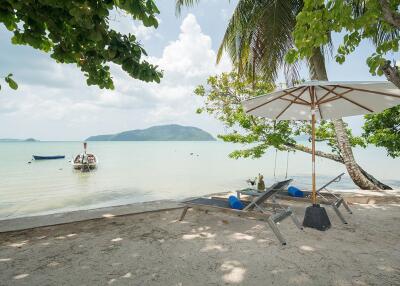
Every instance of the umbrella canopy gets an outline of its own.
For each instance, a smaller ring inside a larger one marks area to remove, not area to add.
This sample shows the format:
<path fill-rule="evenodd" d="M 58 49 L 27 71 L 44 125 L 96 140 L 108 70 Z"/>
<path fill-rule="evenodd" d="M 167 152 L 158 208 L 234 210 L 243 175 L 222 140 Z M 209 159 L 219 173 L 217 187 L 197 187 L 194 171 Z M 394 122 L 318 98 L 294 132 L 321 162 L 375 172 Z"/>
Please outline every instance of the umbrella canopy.
<path fill-rule="evenodd" d="M 311 116 L 310 107 L 315 107 L 315 111 L 316 120 L 321 119 L 336 119 L 349 116 L 358 115 L 383 111 L 383 110 L 400 104 L 400 91 L 396 86 L 389 82 L 340 82 L 318 81 L 310 81 L 297 86 L 273 92 L 269 94 L 244 101 L 243 105 L 247 113 L 257 116 L 270 118 L 277 120 L 311 120 Z"/>
<path fill-rule="evenodd" d="M 318 81 L 311 81 L 300 85 L 285 89 L 276 91 L 266 95 L 253 98 L 242 102 L 244 109 L 247 113 L 255 116 L 264 117 L 276 120 L 311 120 L 312 128 L 312 206 L 306 209 L 303 225 L 323 230 L 330 228 L 330 222 L 325 210 L 317 205 L 316 191 L 315 150 L 315 123 L 317 119 L 336 119 L 344 117 L 358 115 L 383 111 L 383 110 L 400 104 L 400 90 L 390 82 L 340 82 Z"/>

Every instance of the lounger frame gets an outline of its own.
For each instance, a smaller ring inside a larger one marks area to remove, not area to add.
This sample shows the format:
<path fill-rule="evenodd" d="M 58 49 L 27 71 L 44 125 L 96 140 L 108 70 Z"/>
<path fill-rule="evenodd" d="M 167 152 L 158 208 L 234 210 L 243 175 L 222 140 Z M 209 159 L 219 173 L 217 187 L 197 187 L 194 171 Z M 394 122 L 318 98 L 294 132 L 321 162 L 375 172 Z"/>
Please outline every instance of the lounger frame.
<path fill-rule="evenodd" d="M 319 203 L 326 205 L 328 205 L 332 208 L 343 224 L 348 224 L 342 213 L 340 212 L 339 207 L 343 205 L 343 206 L 349 214 L 353 213 L 348 204 L 344 199 L 344 198 L 328 189 L 327 187 L 333 183 L 339 182 L 345 173 L 341 173 L 341 174 L 337 176 L 325 184 L 316 191 L 317 195 L 319 199 Z M 281 192 L 275 195 L 272 199 L 274 202 L 277 199 L 286 199 L 304 201 L 308 201 L 311 196 L 311 192 L 303 192 L 306 194 L 306 198 L 299 198 L 290 196 Z M 321 191 L 326 191 L 324 192 Z"/>
<path fill-rule="evenodd" d="M 341 181 L 342 176 L 346 173 L 342 173 L 325 184 L 316 191 L 317 195 L 319 199 L 319 203 L 331 206 L 335 213 L 344 224 L 348 224 L 342 213 L 340 212 L 339 207 L 343 205 L 343 206 L 349 214 L 353 213 L 348 204 L 344 199 L 344 198 L 328 189 L 327 187 L 333 183 Z M 277 199 L 298 201 L 309 202 L 311 196 L 311 192 L 305 191 L 305 197 L 292 197 L 287 194 L 287 187 L 286 189 L 282 189 L 272 196 L 272 202 L 277 204 Z M 239 199 L 241 194 L 248 195 L 248 196 L 257 197 L 263 194 L 263 192 L 260 192 L 254 189 L 245 189 L 236 191 Z"/>
<path fill-rule="evenodd" d="M 269 191 L 256 198 L 251 202 L 242 202 L 248 205 L 242 210 L 230 209 L 228 206 L 224 207 L 213 205 L 211 204 L 217 200 L 221 201 L 221 199 L 211 198 L 212 199 L 204 198 L 199 198 L 182 202 L 185 206 L 180 217 L 179 221 L 182 221 L 190 208 L 203 211 L 214 211 L 232 214 L 242 217 L 246 217 L 266 221 L 269 226 L 272 230 L 279 241 L 282 245 L 286 245 L 286 241 L 285 239 L 279 230 L 277 224 L 287 218 L 290 217 L 298 229 L 303 230 L 302 226 L 298 220 L 293 210 L 289 207 L 284 207 L 274 202 L 272 209 L 265 208 L 264 202 L 275 194 L 279 189 L 271 188 Z M 276 183 L 275 185 L 279 185 L 287 181 Z"/>

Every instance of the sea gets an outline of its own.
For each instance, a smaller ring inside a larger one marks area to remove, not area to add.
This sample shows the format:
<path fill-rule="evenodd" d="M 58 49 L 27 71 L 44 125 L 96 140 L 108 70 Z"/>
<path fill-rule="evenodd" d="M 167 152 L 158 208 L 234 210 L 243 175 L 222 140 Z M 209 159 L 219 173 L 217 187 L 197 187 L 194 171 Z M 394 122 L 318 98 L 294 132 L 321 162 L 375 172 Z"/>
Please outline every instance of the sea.
<path fill-rule="evenodd" d="M 248 187 L 247 179 L 255 178 L 259 173 L 263 175 L 267 186 L 286 178 L 294 178 L 293 185 L 303 189 L 309 189 L 311 184 L 311 155 L 300 152 L 283 152 L 270 148 L 260 159 L 232 159 L 228 156 L 232 151 L 245 148 L 245 146 L 217 141 L 207 142 L 88 142 L 88 152 L 96 154 L 99 161 L 98 168 L 91 172 L 83 173 L 72 168 L 71 159 L 83 151 L 83 142 L 0 142 L 0 219 L 5 219 L 103 207 L 166 199 L 180 200 L 185 198 L 236 190 Z M 387 156 L 384 149 L 369 147 L 365 149 L 357 148 L 353 152 L 360 165 L 377 178 L 395 188 L 400 189 L 400 159 L 393 159 Z M 317 157 L 317 185 L 321 185 L 345 170 L 344 165 Z M 332 185 L 333 189 L 357 189 L 346 174 L 340 182 Z M 32 155 L 66 155 L 65 159 L 37 161 L 32 160 Z M 321 149 L 328 151 L 327 147 L 317 146 Z"/>

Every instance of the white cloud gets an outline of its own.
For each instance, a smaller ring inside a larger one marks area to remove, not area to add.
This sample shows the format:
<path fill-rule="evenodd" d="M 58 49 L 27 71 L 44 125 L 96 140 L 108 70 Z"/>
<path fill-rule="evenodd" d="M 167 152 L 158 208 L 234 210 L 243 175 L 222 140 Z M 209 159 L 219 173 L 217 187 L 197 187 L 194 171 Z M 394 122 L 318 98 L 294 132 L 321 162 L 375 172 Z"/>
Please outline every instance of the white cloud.
<path fill-rule="evenodd" d="M 135 34 L 139 40 L 140 39 L 141 39 L 145 41 L 149 40 L 152 36 L 155 36 L 160 37 L 160 34 L 156 32 L 156 31 L 154 28 L 150 27 L 146 27 L 140 22 L 139 24 L 135 25 L 132 26 L 133 34 Z M 161 23 L 160 19 L 159 21 L 159 25 Z"/>
<path fill-rule="evenodd" d="M 113 74 L 118 74 L 116 81 L 117 91 L 112 94 L 107 95 L 100 101 L 105 102 L 104 98 L 110 106 L 128 106 L 131 104 L 141 108 L 148 106 L 148 112 L 143 119 L 144 121 L 159 124 L 176 120 L 185 121 L 185 117 L 189 118 L 193 118 L 194 113 L 198 106 L 198 101 L 193 95 L 193 91 L 198 84 L 204 83 L 208 76 L 230 70 L 232 66 L 226 56 L 224 57 L 219 65 L 216 65 L 216 53 L 212 48 L 212 41 L 210 37 L 202 32 L 201 28 L 193 14 L 188 14 L 182 22 L 179 37 L 164 47 L 161 57 L 149 57 L 149 61 L 159 66 L 164 72 L 164 76 L 160 84 L 133 81 L 128 76 L 113 69 Z"/>
<path fill-rule="evenodd" d="M 211 47 L 211 38 L 207 35 L 203 34 L 201 28 L 193 14 L 188 14 L 180 26 L 180 33 L 177 40 L 172 42 L 167 46 L 165 47 L 161 58 L 154 61 L 157 64 L 165 71 L 167 78 L 174 78 L 183 75 L 185 79 L 190 79 L 203 78 L 211 73 L 217 72 L 221 70 L 227 70 L 231 67 L 224 64 L 224 66 L 215 67 L 216 53 Z"/>
<path fill-rule="evenodd" d="M 8 90 L 0 98 L 0 115 L 5 123 L 0 126 L 0 132 L 9 137 L 13 135 L 5 122 L 13 122 L 19 125 L 27 125 L 26 137 L 36 136 L 40 139 L 81 139 L 90 135 L 120 131 L 125 129 L 142 128 L 154 124 L 176 123 L 201 126 L 198 122 L 209 122 L 209 120 L 196 115 L 195 111 L 199 105 L 199 99 L 193 96 L 193 91 L 196 86 L 205 82 L 208 76 L 225 71 L 229 71 L 231 66 L 228 60 L 223 60 L 221 64 L 216 66 L 216 53 L 212 48 L 212 42 L 210 37 L 204 34 L 194 15 L 189 14 L 182 22 L 177 39 L 170 42 L 164 47 L 161 57 L 149 57 L 149 61 L 160 66 L 164 72 L 164 76 L 160 84 L 142 82 L 131 78 L 116 65 L 111 65 L 111 70 L 116 88 L 114 91 L 106 90 L 101 90 L 96 87 L 88 87 L 82 74 L 76 67 L 58 64 L 47 57 L 42 57 L 29 67 L 24 67 L 23 63 L 18 64 L 19 68 L 14 74 L 25 74 L 24 78 L 31 74 L 36 79 L 34 83 L 21 79 L 19 90 L 15 92 Z M 50 126 L 55 130 L 48 132 L 44 126 Z M 64 128 L 57 128 L 60 124 Z M 30 122 L 25 124 L 26 120 Z"/>
<path fill-rule="evenodd" d="M 130 15 L 122 11 L 113 11 L 111 15 L 110 27 L 124 34 L 129 34 L 127 33 L 134 34 L 137 38 L 137 39 L 142 41 L 146 41 L 150 40 L 153 36 L 160 37 L 161 36 L 154 27 L 145 27 L 141 21 L 133 20 Z M 157 18 L 159 26 L 163 21 L 159 18 Z"/>

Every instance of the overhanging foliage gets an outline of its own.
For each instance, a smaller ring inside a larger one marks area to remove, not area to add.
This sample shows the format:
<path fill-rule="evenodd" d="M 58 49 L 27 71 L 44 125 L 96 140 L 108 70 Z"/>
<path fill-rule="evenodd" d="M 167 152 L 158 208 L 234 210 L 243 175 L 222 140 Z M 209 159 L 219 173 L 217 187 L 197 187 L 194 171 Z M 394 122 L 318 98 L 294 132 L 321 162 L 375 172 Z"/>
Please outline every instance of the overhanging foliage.
<path fill-rule="evenodd" d="M 318 48 L 327 44 L 330 42 L 330 34 L 334 32 L 343 34 L 343 42 L 338 46 L 335 58 L 338 63 L 343 63 L 348 55 L 354 52 L 360 44 L 362 40 L 371 40 L 376 46 L 375 52 L 370 55 L 366 61 L 373 75 L 383 75 L 384 72 L 382 68 L 385 64 L 387 60 L 385 58 L 387 53 L 399 51 L 399 46 L 400 34 L 397 27 L 387 21 L 381 2 L 389 3 L 388 4 L 393 13 L 398 13 L 399 0 L 332 0 L 328 1 L 320 0 L 304 0 L 304 6 L 301 12 L 297 16 L 297 23 L 293 34 L 296 48 L 289 51 L 286 57 L 288 62 L 294 62 L 300 59 L 309 57 L 312 53 L 314 48 Z"/>
<path fill-rule="evenodd" d="M 142 59 L 146 53 L 133 34 L 125 35 L 109 28 L 110 11 L 114 9 L 120 9 L 124 11 L 134 19 L 142 21 L 146 27 L 158 27 L 156 16 L 159 12 L 153 0 L 104 0 L 100 1 L 92 0 L 73 0 L 69 1 L 57 0 L 3 0 L 0 5 L 0 23 L 4 24 L 7 29 L 13 32 L 12 43 L 20 45 L 28 45 L 40 50 L 50 53 L 53 59 L 61 63 L 75 63 L 86 76 L 88 85 L 97 85 L 101 88 L 115 88 L 111 77 L 109 63 L 117 64 L 133 78 L 149 82 L 153 81 L 159 82 L 162 74 L 157 67 Z"/>
<path fill-rule="evenodd" d="M 364 131 L 364 136 L 368 142 L 380 147 L 384 147 L 389 155 L 394 158 L 400 156 L 400 105 L 386 110 L 381 113 L 368 115 L 366 117 L 366 121 L 363 127 Z"/>

